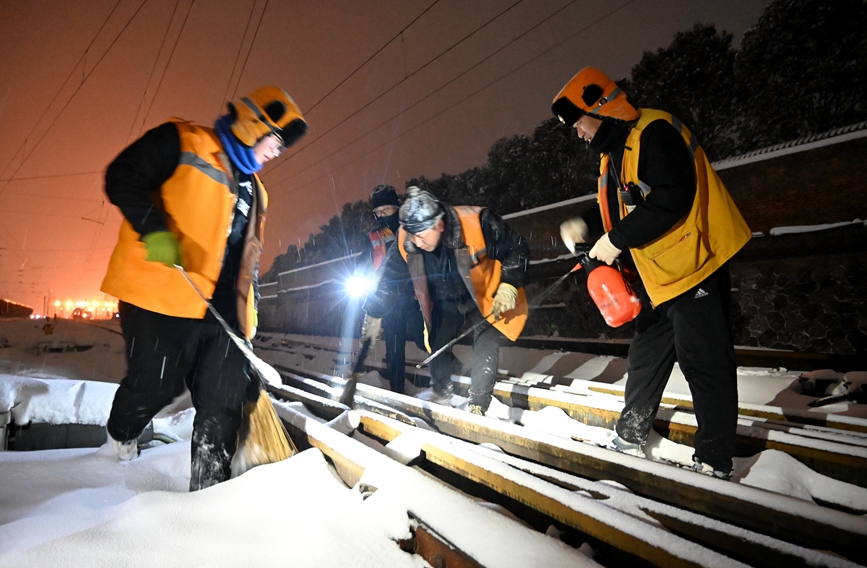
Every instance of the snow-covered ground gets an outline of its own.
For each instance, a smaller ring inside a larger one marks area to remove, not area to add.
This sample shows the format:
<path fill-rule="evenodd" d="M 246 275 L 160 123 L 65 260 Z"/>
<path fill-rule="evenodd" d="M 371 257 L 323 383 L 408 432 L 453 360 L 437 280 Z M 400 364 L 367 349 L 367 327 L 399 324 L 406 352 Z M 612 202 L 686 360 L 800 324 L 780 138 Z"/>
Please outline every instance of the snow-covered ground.
<path fill-rule="evenodd" d="M 357 488 L 347 488 L 317 449 L 308 450 L 284 462 L 258 467 L 232 480 L 197 493 L 188 493 L 190 436 L 193 411 L 181 404 L 153 423 L 156 435 L 177 443 L 152 443 L 136 460 L 119 464 L 105 447 L 0 453 L 0 566 L 234 566 L 243 565 L 352 566 L 422 566 L 425 562 L 400 550 L 395 540 L 409 536 L 408 495 L 434 491 L 424 481 L 407 478 L 400 491 L 381 490 L 366 499 Z M 52 336 L 44 335 L 43 321 L 0 321 L 0 419 L 5 413 L 20 425 L 29 421 L 57 424 L 105 424 L 116 384 L 123 374 L 123 343 L 115 323 L 106 323 L 107 330 L 68 320 L 55 321 Z M 429 501 L 450 507 L 445 516 L 471 520 L 486 531 L 475 554 L 490 566 L 515 566 L 512 550 L 531 550 L 535 565 L 558 566 L 596 565 L 589 557 L 452 491 Z M 855 510 L 867 510 L 867 490 L 822 476 L 782 452 L 768 451 L 737 461 L 734 481 L 807 500 L 837 503 Z M 520 375 L 552 373 L 581 382 L 605 377 L 606 384 L 622 381 L 620 362 L 608 358 L 527 350 L 505 351 L 501 367 L 513 366 Z M 560 436 L 603 442 L 611 436 L 609 431 L 580 424 L 555 407 L 536 412 L 510 410 L 495 400 L 487 416 L 522 423 L 525 427 Z M 787 396 L 792 404 L 803 402 L 793 385 L 798 383 L 798 371 L 742 368 L 739 373 L 741 400 L 763 405 Z M 287 337 L 270 335 L 257 351 L 268 362 L 334 371 L 334 350 L 299 348 L 293 353 L 261 348 Z M 692 449 L 657 437 L 648 445 L 652 458 L 687 464 Z M 383 387 L 382 378 L 372 371 L 363 381 Z M 680 392 L 682 377 L 673 376 L 668 391 Z"/>

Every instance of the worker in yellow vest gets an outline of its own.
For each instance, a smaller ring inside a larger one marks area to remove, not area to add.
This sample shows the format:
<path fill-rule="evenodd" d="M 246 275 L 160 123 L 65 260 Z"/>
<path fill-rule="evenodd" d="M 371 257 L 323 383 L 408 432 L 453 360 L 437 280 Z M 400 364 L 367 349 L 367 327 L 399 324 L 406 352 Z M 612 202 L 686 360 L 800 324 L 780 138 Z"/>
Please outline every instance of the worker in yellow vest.
<path fill-rule="evenodd" d="M 382 318 L 382 334 L 386 349 L 386 363 L 385 378 L 389 381 L 392 392 L 404 393 L 406 373 L 405 349 L 408 338 L 421 345 L 422 323 L 411 280 L 407 279 L 396 286 L 395 306 Z M 388 250 L 394 246 L 399 228 L 398 210 L 400 205 L 399 198 L 394 187 L 390 185 L 377 185 L 370 195 L 370 204 L 378 225 L 368 233 L 370 244 L 370 264 L 376 276 L 381 273 Z"/>
<path fill-rule="evenodd" d="M 391 309 L 397 284 L 411 278 L 424 321 L 425 345 L 428 352 L 435 352 L 458 336 L 463 326 L 479 323 L 473 339 L 473 360 L 468 405 L 469 412 L 483 415 L 489 407 L 498 368 L 499 346 L 503 339 L 516 340 L 526 321 L 528 309 L 523 287 L 527 284 L 529 245 L 523 237 L 509 228 L 502 218 L 486 208 L 448 205 L 440 202 L 431 194 L 417 187 L 409 187 L 399 213 L 400 228 L 396 246 L 389 250 L 377 290 L 369 296 L 364 306 L 366 314 L 363 336 L 375 338 L 383 316 Z M 449 348 L 430 362 L 432 390 L 430 402 L 447 403 L 452 397 L 451 375 L 460 372 L 461 364 Z"/>
<path fill-rule="evenodd" d="M 268 197 L 256 172 L 304 134 L 308 128 L 296 104 L 281 88 L 265 87 L 228 104 L 229 113 L 220 117 L 212 129 L 175 118 L 149 131 L 123 151 L 106 169 L 105 193 L 124 218 L 101 290 L 119 299 L 118 308 L 126 349 L 127 372 L 116 393 L 107 425 L 108 445 L 118 458 L 125 461 L 137 456 L 137 438 L 156 413 L 183 392 L 186 383 L 196 411 L 193 427 L 190 490 L 198 490 L 229 479 L 246 390 L 252 386 L 247 361 L 195 291 L 174 266 L 180 264 L 226 322 L 242 337 L 253 338 L 257 324 L 258 269 Z"/>
<path fill-rule="evenodd" d="M 587 215 L 565 221 L 561 226 L 561 239 L 570 249 L 595 234 L 600 236 L 588 255 L 610 265 L 616 259 L 637 271 L 642 308 L 636 320 L 636 331 L 630 347 L 624 409 L 617 424 L 614 448 L 641 456 L 674 363 L 678 362 L 692 393 L 698 425 L 694 441 L 694 470 L 726 480 L 731 476 L 737 423 L 737 379 L 730 320 L 731 287 L 728 262 L 751 238 L 751 231 L 697 141 L 679 120 L 663 111 L 635 108 L 614 81 L 598 69 L 588 66 L 573 77 L 554 99 L 552 109 L 562 122 L 575 128 L 578 135 L 601 158 L 597 200 L 599 207 Z"/>

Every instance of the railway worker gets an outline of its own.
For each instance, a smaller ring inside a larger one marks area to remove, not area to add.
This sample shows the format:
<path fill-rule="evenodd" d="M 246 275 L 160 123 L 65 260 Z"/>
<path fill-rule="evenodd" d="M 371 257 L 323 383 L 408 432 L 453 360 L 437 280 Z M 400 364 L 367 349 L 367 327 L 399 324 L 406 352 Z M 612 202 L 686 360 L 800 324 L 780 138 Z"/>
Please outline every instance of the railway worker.
<path fill-rule="evenodd" d="M 483 415 L 489 407 L 498 366 L 499 346 L 503 336 L 514 341 L 523 329 L 527 315 L 527 303 L 523 288 L 527 282 L 529 246 L 524 238 L 509 228 L 500 217 L 488 209 L 468 206 L 451 206 L 440 202 L 431 194 L 416 187 L 409 187 L 399 213 L 400 228 L 396 246 L 389 250 L 377 290 L 369 296 L 364 306 L 366 314 L 363 337 L 375 337 L 377 330 L 393 303 L 395 284 L 411 277 L 424 321 L 425 347 L 431 354 L 457 337 L 465 324 L 480 324 L 475 333 L 473 343 L 474 361 L 471 372 L 468 411 Z M 459 372 L 460 364 L 450 348 L 431 361 L 432 402 L 445 403 L 452 398 L 451 374 Z"/>
<path fill-rule="evenodd" d="M 422 323 L 411 281 L 408 279 L 396 286 L 395 307 L 384 316 L 381 327 L 386 349 L 386 377 L 393 392 L 403 393 L 405 386 L 405 349 L 408 335 L 423 348 L 423 344 L 420 339 Z M 370 244 L 369 254 L 371 267 L 376 274 L 380 274 L 387 252 L 395 242 L 399 227 L 398 211 L 400 203 L 395 188 L 390 185 L 377 185 L 370 196 L 370 204 L 378 225 L 368 233 Z"/>
<path fill-rule="evenodd" d="M 600 207 L 587 215 L 565 221 L 561 226 L 562 241 L 571 249 L 594 233 L 600 236 L 588 255 L 610 265 L 617 258 L 636 269 L 642 306 L 628 355 L 629 363 L 625 395 L 625 406 L 616 428 L 615 448 L 644 457 L 643 450 L 674 363 L 678 362 L 692 392 L 698 425 L 694 441 L 694 470 L 726 480 L 731 476 L 737 424 L 737 394 L 736 367 L 730 324 L 730 276 L 728 262 L 751 237 L 751 232 L 723 184 L 688 129 L 674 117 L 662 111 L 635 108 L 615 83 L 599 70 L 588 66 L 575 75 L 556 96 L 551 109 L 562 122 L 575 128 L 579 137 L 601 157 L 597 199 Z"/>
<path fill-rule="evenodd" d="M 212 128 L 176 119 L 153 128 L 122 151 L 106 170 L 105 191 L 110 201 L 119 208 L 124 219 L 101 290 L 119 299 L 118 309 L 126 348 L 127 373 L 116 392 L 107 426 L 108 445 L 121 461 L 137 456 L 137 438 L 155 414 L 188 386 L 196 412 L 192 435 L 190 491 L 202 489 L 230 478 L 246 389 L 252 386 L 247 360 L 174 265 L 182 265 L 227 323 L 243 337 L 252 338 L 257 325 L 258 267 L 268 197 L 256 172 L 304 134 L 308 128 L 295 102 L 280 88 L 263 87 L 228 105 L 229 113 L 219 117 Z"/>

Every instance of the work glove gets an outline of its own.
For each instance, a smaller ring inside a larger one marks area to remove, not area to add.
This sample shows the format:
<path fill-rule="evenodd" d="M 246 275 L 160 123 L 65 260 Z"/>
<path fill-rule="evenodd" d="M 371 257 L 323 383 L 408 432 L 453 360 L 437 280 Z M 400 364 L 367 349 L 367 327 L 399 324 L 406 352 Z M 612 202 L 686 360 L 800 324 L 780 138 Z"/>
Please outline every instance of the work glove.
<path fill-rule="evenodd" d="M 159 262 L 171 267 L 182 264 L 180 246 L 178 241 L 174 234 L 169 231 L 155 231 L 144 235 L 141 239 L 145 246 L 147 255 L 146 260 L 152 262 Z"/>
<path fill-rule="evenodd" d="M 381 333 L 382 318 L 376 318 L 366 314 L 362 328 L 361 335 L 361 340 L 364 341 L 368 339 L 370 340 L 371 346 L 377 341 Z"/>
<path fill-rule="evenodd" d="M 500 283 L 494 296 L 492 310 L 495 320 L 499 320 L 503 313 L 515 309 L 518 293 L 517 289 L 512 285 L 505 283 Z"/>
<path fill-rule="evenodd" d="M 576 217 L 563 222 L 560 226 L 560 233 L 561 239 L 565 246 L 574 254 L 575 252 L 575 244 L 585 243 L 588 233 L 588 227 L 585 221 L 580 217 Z"/>
<path fill-rule="evenodd" d="M 610 266 L 622 251 L 616 247 L 610 242 L 609 233 L 606 233 L 599 239 L 589 252 L 589 257 L 595 259 L 602 261 Z"/>

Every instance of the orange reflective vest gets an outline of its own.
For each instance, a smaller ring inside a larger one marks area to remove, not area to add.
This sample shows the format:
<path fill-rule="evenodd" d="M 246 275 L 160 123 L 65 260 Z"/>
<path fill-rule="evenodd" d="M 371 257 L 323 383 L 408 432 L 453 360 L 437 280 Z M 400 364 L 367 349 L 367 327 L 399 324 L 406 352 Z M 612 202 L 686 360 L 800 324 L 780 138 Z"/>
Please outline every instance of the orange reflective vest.
<path fill-rule="evenodd" d="M 231 168 L 216 134 L 212 129 L 174 119 L 180 135 L 181 159 L 172 176 L 163 184 L 155 198 L 155 207 L 161 211 L 171 232 L 176 236 L 180 244 L 184 268 L 206 297 L 212 297 L 220 273 L 235 210 L 238 188 L 232 180 Z M 118 242 L 111 256 L 107 272 L 101 287 L 102 291 L 130 304 L 169 316 L 199 319 L 204 317 L 207 307 L 177 269 L 146 260 L 146 248 L 130 223 L 124 219 L 121 225 Z M 253 277 L 261 254 L 267 195 L 258 177 L 254 175 L 256 188 L 246 233 L 236 292 L 240 328 L 245 335 L 251 335 L 254 325 L 255 300 L 253 290 Z"/>
<path fill-rule="evenodd" d="M 653 189 L 638 178 L 638 167 L 642 131 L 652 122 L 659 119 L 667 120 L 680 132 L 693 158 L 696 193 L 691 210 L 662 236 L 639 247 L 630 248 L 634 262 L 652 303 L 658 305 L 679 295 L 701 282 L 731 258 L 751 237 L 751 232 L 723 183 L 707 159 L 702 148 L 693 140 L 690 132 L 680 121 L 664 111 L 641 109 L 641 116 L 627 137 L 621 172 L 621 183 L 624 187 L 631 182 L 640 187 L 645 196 Z M 609 155 L 602 155 L 597 197 L 606 232 L 613 228 L 612 216 L 608 210 L 608 173 Z M 617 191 L 621 219 L 631 212 L 623 202 Z"/>
<path fill-rule="evenodd" d="M 481 227 L 480 216 L 482 208 L 467 206 L 452 207 L 457 213 L 460 224 L 462 247 L 454 250 L 457 269 L 483 317 L 491 313 L 493 304 L 493 297 L 500 283 L 501 273 L 501 262 L 487 256 L 486 245 Z M 429 289 L 423 259 L 420 252 L 408 253 L 404 245 L 407 234 L 401 226 L 398 236 L 398 244 L 401 256 L 407 263 L 425 323 L 425 342 L 428 352 L 432 352 L 428 340 L 432 320 L 433 302 Z M 528 305 L 524 288 L 518 288 L 518 295 L 515 308 L 503 315 L 500 320 L 491 324 L 510 340 L 515 341 L 523 329 L 528 316 Z"/>
<path fill-rule="evenodd" d="M 372 247 L 372 255 L 373 269 L 376 270 L 381 266 L 386 256 L 388 245 L 395 240 L 395 235 L 387 226 L 369 231 L 369 237 Z"/>

